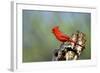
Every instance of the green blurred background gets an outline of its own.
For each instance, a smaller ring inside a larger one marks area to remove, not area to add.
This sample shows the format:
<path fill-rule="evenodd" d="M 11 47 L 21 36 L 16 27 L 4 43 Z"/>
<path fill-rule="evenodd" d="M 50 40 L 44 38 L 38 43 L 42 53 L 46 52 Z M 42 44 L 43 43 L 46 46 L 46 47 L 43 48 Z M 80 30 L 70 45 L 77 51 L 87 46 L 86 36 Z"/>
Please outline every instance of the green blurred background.
<path fill-rule="evenodd" d="M 51 61 L 52 59 L 53 50 L 56 48 L 60 48 L 59 47 L 61 43 L 57 40 L 55 38 L 51 31 L 54 26 L 57 25 L 61 28 L 59 29 L 66 34 L 70 35 L 71 37 L 71 34 L 78 30 L 84 32 L 86 35 L 86 40 L 87 40 L 86 44 L 86 48 L 83 52 L 80 57 L 80 60 L 86 59 L 90 59 L 91 57 L 91 14 L 89 13 L 70 12 L 47 11 L 31 10 L 23 10 L 23 17 L 22 15 L 23 19 L 23 47 L 22 51 L 23 57 L 23 62 L 32 62 Z"/>

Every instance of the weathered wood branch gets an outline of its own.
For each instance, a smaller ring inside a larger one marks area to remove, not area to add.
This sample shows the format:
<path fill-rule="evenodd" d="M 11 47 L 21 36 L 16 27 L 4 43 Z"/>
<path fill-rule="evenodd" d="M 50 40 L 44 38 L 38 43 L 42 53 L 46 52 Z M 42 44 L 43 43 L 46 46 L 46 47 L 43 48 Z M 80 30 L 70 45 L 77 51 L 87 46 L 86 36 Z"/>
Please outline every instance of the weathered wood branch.
<path fill-rule="evenodd" d="M 56 48 L 53 54 L 53 60 L 55 61 L 68 60 L 77 60 L 80 56 L 82 52 L 85 48 L 86 36 L 84 33 L 78 31 L 76 32 L 73 34 L 72 33 L 71 39 L 77 43 L 73 43 L 71 42 L 67 43 L 67 42 L 60 45 L 60 46 L 57 50 Z"/>

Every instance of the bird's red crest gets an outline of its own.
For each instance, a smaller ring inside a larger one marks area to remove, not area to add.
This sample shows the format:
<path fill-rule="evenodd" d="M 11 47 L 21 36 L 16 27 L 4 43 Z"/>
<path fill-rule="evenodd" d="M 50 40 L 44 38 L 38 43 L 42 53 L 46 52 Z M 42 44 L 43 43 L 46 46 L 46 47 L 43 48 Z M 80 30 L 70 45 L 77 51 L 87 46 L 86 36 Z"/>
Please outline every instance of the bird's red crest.
<path fill-rule="evenodd" d="M 56 26 L 52 29 L 52 32 L 56 32 L 54 31 L 56 30 L 60 27 Z"/>

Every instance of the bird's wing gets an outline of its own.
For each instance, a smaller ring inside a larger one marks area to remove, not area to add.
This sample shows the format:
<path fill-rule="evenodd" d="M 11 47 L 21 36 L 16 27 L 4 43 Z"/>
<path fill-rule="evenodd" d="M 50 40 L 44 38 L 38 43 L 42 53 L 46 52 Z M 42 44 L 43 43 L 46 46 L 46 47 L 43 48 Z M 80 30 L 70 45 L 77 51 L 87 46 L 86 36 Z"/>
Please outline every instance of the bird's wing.
<path fill-rule="evenodd" d="M 65 35 L 63 35 L 59 36 L 65 39 L 69 40 L 70 38 Z"/>

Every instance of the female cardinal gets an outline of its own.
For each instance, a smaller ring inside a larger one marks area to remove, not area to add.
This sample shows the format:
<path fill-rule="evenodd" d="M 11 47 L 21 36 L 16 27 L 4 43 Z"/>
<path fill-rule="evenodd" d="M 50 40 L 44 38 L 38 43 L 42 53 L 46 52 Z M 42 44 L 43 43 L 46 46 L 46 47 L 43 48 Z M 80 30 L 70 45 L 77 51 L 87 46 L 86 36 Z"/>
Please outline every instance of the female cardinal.
<path fill-rule="evenodd" d="M 65 42 L 71 42 L 76 43 L 72 40 L 71 39 L 68 35 L 63 34 L 61 31 L 60 31 L 58 26 L 55 26 L 52 30 L 52 32 L 55 36 L 58 41 L 59 39 L 59 41 L 64 43 Z"/>

